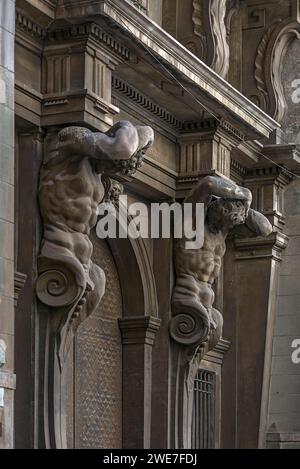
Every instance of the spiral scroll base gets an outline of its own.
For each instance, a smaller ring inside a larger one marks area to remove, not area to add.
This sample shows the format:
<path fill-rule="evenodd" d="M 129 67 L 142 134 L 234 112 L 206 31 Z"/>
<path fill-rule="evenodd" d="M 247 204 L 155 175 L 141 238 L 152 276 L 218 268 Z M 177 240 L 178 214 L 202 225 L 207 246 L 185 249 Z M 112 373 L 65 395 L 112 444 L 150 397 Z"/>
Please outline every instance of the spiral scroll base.
<path fill-rule="evenodd" d="M 47 327 L 45 341 L 45 359 L 44 396 L 45 444 L 46 448 L 62 449 L 67 447 L 66 430 L 66 366 L 68 354 L 72 346 L 75 333 L 79 326 L 94 310 L 100 302 L 105 290 L 105 273 L 90 261 L 87 270 L 75 259 L 71 259 L 64 265 L 56 259 L 40 256 L 39 261 L 39 276 L 36 282 L 36 290 L 37 296 L 42 305 L 40 307 L 43 312 L 48 312 Z"/>
<path fill-rule="evenodd" d="M 210 323 L 208 314 L 202 311 L 195 302 L 191 301 L 184 304 L 176 303 L 173 304 L 173 312 L 179 311 L 170 321 L 169 330 L 172 339 L 180 344 L 188 346 L 199 345 L 206 341 L 208 338 L 210 330 Z"/>
<path fill-rule="evenodd" d="M 60 267 L 55 269 L 53 268 L 41 273 L 38 278 L 36 284 L 36 290 L 39 300 L 45 305 L 53 307 L 65 307 L 74 304 L 79 299 L 82 289 L 76 284 L 76 280 L 73 272 L 64 268 Z"/>
<path fill-rule="evenodd" d="M 177 345 L 173 349 L 173 359 L 177 373 L 176 386 L 176 399 L 177 405 L 175 409 L 176 414 L 176 419 L 179 423 L 176 432 L 176 448 L 183 449 L 187 449 L 191 448 L 191 438 L 192 420 L 194 400 L 194 381 L 202 359 L 206 353 L 213 349 L 220 339 L 222 334 L 223 319 L 221 313 L 212 307 L 208 310 L 198 299 L 192 290 L 189 298 L 189 289 L 182 290 L 182 283 L 178 289 L 178 284 L 174 292 L 172 306 L 172 312 L 173 316 L 169 324 L 169 332 L 172 339 Z"/>

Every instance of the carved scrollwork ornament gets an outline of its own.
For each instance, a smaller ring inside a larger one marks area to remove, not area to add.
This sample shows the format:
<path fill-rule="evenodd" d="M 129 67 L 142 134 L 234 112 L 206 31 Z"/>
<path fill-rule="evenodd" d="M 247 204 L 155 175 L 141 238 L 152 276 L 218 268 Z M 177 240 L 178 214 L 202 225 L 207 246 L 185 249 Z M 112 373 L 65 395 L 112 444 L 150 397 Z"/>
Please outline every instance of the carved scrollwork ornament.
<path fill-rule="evenodd" d="M 251 208 L 252 196 L 250 190 L 237 184 L 226 178 L 215 176 L 207 176 L 200 180 L 185 199 L 185 203 L 203 203 L 205 207 L 205 225 L 203 245 L 197 249 L 187 249 L 185 243 L 180 240 L 174 240 L 174 254 L 176 281 L 172 296 L 172 318 L 169 324 L 169 330 L 172 340 L 176 342 L 172 350 L 177 375 L 176 386 L 176 396 L 177 442 L 179 448 L 190 448 L 194 389 L 194 380 L 202 359 L 209 352 L 218 344 L 222 336 L 223 322 L 223 315 L 215 308 L 215 292 L 213 286 L 220 274 L 222 259 L 226 251 L 226 239 L 229 233 L 233 231 L 236 235 L 245 236 L 270 236 L 273 227 L 265 216 Z"/>
<path fill-rule="evenodd" d="M 36 290 L 39 300 L 44 304 L 53 307 L 61 307 L 68 306 L 76 302 L 79 298 L 83 290 L 76 283 L 74 274 L 66 268 L 64 269 L 59 267 L 57 268 L 52 268 L 40 274 L 36 283 Z"/>
<path fill-rule="evenodd" d="M 187 346 L 192 346 L 201 344 L 207 341 L 209 335 L 210 329 L 210 325 L 208 317 L 204 315 L 200 316 L 195 308 L 194 312 L 193 310 L 186 307 L 187 311 L 178 314 L 174 316 L 170 322 L 169 329 L 172 339 L 180 344 Z"/>
<path fill-rule="evenodd" d="M 80 324 L 96 310 L 104 294 L 106 281 L 104 271 L 92 261 L 93 246 L 89 238 L 90 232 L 97 223 L 98 207 L 106 199 L 116 205 L 124 187 L 107 176 L 118 173 L 133 174 L 142 164 L 144 153 L 152 143 L 154 138 L 153 130 L 146 126 L 135 126 L 127 121 L 119 121 L 107 133 L 98 132 L 94 133 L 83 127 L 68 127 L 62 130 L 56 135 L 51 135 L 40 174 L 39 199 L 43 225 L 43 236 L 38 261 L 38 277 L 36 283 L 36 293 L 40 302 L 48 307 L 48 321 L 45 342 L 45 361 L 44 394 L 46 401 L 44 405 L 45 435 L 46 447 L 66 448 L 66 366 L 67 358 L 74 336 Z M 41 311 L 45 312 L 44 306 Z"/>
<path fill-rule="evenodd" d="M 226 17 L 227 11 L 227 0 L 222 1 L 216 0 L 207 0 L 204 2 L 201 0 L 193 0 L 193 8 L 192 19 L 194 26 L 194 34 L 198 39 L 198 41 L 202 54 L 200 58 L 206 62 L 214 71 L 224 78 L 227 76 L 229 65 L 229 46 L 227 40 L 227 33 L 228 17 Z"/>
<path fill-rule="evenodd" d="M 300 23 L 297 21 L 284 20 L 286 21 L 278 21 L 272 24 L 263 37 L 261 42 L 258 48 L 255 63 L 255 76 L 256 82 L 260 95 L 260 103 L 265 111 L 267 108 L 269 114 L 280 123 L 284 121 L 287 111 L 287 107 L 282 80 L 283 61 L 287 50 L 291 43 L 296 38 L 300 38 Z"/>

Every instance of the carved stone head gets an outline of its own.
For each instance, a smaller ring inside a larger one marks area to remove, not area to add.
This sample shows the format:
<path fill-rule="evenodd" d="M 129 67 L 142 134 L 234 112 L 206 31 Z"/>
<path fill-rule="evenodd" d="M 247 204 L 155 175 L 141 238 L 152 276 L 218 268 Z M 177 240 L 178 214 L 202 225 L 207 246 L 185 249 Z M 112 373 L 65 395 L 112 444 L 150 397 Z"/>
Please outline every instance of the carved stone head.
<path fill-rule="evenodd" d="M 246 215 L 246 208 L 243 201 L 218 198 L 214 200 L 208 205 L 207 216 L 207 220 L 209 228 L 213 233 L 217 233 L 223 229 L 230 230 L 234 228 L 234 226 L 239 225 L 245 223 Z"/>

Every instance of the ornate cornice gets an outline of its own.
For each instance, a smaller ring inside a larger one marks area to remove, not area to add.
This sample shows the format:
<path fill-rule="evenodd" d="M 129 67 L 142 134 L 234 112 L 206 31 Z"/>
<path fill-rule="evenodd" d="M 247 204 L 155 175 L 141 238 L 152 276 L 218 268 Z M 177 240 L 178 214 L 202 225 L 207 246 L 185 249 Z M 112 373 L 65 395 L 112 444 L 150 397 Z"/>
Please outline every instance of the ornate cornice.
<path fill-rule="evenodd" d="M 130 56 L 130 52 L 129 49 L 112 35 L 103 30 L 100 26 L 94 23 L 87 23 L 75 25 L 65 25 L 54 30 L 54 26 L 52 23 L 50 30 L 40 25 L 27 16 L 22 11 L 17 10 L 16 17 L 16 28 L 35 38 L 44 41 L 65 41 L 69 39 L 75 39 L 89 37 L 105 45 L 116 54 L 125 60 L 129 60 Z"/>
<path fill-rule="evenodd" d="M 259 237 L 257 238 L 235 238 L 236 256 L 236 261 L 251 260 L 255 260 L 265 258 L 269 258 L 278 262 L 282 262 L 282 254 L 283 250 L 287 247 L 288 241 L 288 237 L 282 233 L 278 232 L 274 232 L 266 238 Z"/>
<path fill-rule="evenodd" d="M 214 363 L 222 365 L 224 358 L 225 354 L 227 353 L 230 348 L 231 344 L 231 342 L 222 338 L 221 338 L 217 345 L 215 346 L 213 350 L 209 351 L 203 358 L 203 360 L 206 360 L 212 363 Z"/>
<path fill-rule="evenodd" d="M 246 177 L 247 173 L 247 169 L 243 166 L 236 160 L 231 158 L 230 163 L 230 170 L 232 179 L 236 180 L 237 181 L 242 182 L 245 177 Z"/>
<path fill-rule="evenodd" d="M 18 10 L 16 12 L 16 28 L 21 30 L 25 32 L 31 36 L 38 39 L 43 40 L 46 38 L 47 34 L 47 29 L 43 27 L 34 21 L 30 18 L 29 18 L 22 12 Z"/>
<path fill-rule="evenodd" d="M 113 75 L 112 83 L 112 87 L 115 93 L 121 94 L 137 105 L 158 118 L 158 119 L 163 121 L 171 127 L 178 130 L 182 128 L 183 124 L 180 120 L 176 118 L 173 114 L 166 109 L 159 105 L 154 101 L 150 98 L 134 87 L 123 80 Z"/>
<path fill-rule="evenodd" d="M 188 81 L 193 85 L 195 94 L 200 100 L 205 93 L 207 107 L 219 106 L 221 116 L 233 123 L 233 125 L 246 132 L 248 137 L 261 135 L 268 136 L 271 131 L 279 126 L 276 122 L 262 111 L 202 62 L 198 58 L 159 27 L 147 17 L 139 12 L 127 0 L 103 0 L 100 14 L 111 20 L 119 27 L 119 34 L 128 40 L 129 35 L 137 44 L 141 43 L 160 59 L 164 61 L 165 66 L 170 67 L 183 79 Z"/>
<path fill-rule="evenodd" d="M 245 178 L 248 180 L 262 182 L 263 179 L 277 181 L 280 185 L 280 183 L 284 186 L 288 184 L 293 178 L 290 172 L 286 168 L 273 165 L 268 166 L 265 160 L 264 161 L 265 165 L 262 167 L 249 169 Z"/>
<path fill-rule="evenodd" d="M 106 45 L 110 49 L 125 60 L 129 60 L 130 56 L 130 52 L 128 48 L 114 37 L 113 35 L 109 34 L 105 31 L 98 25 L 94 23 L 86 23 L 82 24 L 78 24 L 65 27 L 59 29 L 55 29 L 47 32 L 47 39 L 50 41 L 65 41 L 70 38 L 71 39 L 75 39 L 85 37 L 90 37 L 101 43 Z"/>

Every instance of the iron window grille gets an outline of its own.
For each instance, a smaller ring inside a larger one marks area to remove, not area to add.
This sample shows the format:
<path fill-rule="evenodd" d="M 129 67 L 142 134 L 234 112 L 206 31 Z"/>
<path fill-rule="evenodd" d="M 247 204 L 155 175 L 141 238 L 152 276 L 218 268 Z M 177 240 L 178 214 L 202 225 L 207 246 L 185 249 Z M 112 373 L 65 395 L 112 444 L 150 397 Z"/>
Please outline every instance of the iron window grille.
<path fill-rule="evenodd" d="M 192 419 L 192 449 L 211 449 L 215 448 L 216 426 L 215 422 L 216 414 L 215 406 L 216 396 L 216 373 L 207 370 L 199 369 L 194 382 L 194 401 Z"/>

